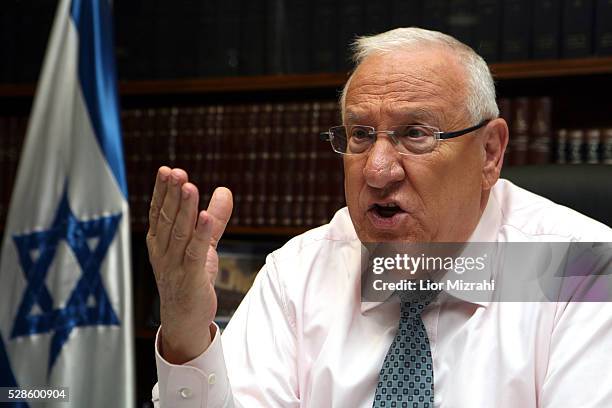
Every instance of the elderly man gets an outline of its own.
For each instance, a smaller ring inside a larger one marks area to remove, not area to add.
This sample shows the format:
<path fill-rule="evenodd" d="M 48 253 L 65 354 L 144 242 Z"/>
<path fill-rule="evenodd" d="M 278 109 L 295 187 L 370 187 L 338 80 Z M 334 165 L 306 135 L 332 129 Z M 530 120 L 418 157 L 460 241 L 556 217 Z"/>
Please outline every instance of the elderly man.
<path fill-rule="evenodd" d="M 155 344 L 159 383 L 154 392 L 154 402 L 161 407 L 490 407 L 612 407 L 612 308 L 609 303 L 512 303 L 462 300 L 441 294 L 411 301 L 372 303 L 361 302 L 360 249 L 365 242 L 463 242 L 538 241 L 611 241 L 612 231 L 604 225 L 498 179 L 508 138 L 507 124 L 498 117 L 494 86 L 487 65 L 473 50 L 445 34 L 414 28 L 403 28 L 359 40 L 355 49 L 356 68 L 346 85 L 341 100 L 344 125 L 332 127 L 327 134 L 335 151 L 344 155 L 345 186 L 348 209 L 339 210 L 330 223 L 295 238 L 271 255 L 222 336 L 213 321 L 217 303 L 213 285 L 217 270 L 216 247 L 232 211 L 232 194 L 226 189 L 217 189 L 206 211 L 198 212 L 198 191 L 182 170 L 162 167 L 157 174 L 147 243 L 160 294 L 162 324 Z"/>

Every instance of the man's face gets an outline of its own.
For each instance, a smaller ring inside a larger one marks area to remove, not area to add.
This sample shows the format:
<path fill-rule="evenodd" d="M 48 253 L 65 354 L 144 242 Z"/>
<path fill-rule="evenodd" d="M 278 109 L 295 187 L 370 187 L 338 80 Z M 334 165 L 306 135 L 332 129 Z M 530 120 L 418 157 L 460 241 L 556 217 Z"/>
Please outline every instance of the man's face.
<path fill-rule="evenodd" d="M 476 226 L 484 205 L 482 184 L 485 153 L 479 131 L 453 139 L 441 141 L 432 152 L 416 156 L 399 155 L 387 135 L 381 133 L 368 153 L 355 156 L 344 156 L 345 188 L 349 212 L 361 242 L 399 241 L 418 242 L 447 242 L 467 240 Z M 368 56 L 355 71 L 346 94 L 345 123 L 373 126 L 378 130 L 386 130 L 395 125 L 412 124 L 424 124 L 437 127 L 442 131 L 453 131 L 472 126 L 465 107 L 465 74 L 455 57 L 445 49 L 426 49 Z"/>

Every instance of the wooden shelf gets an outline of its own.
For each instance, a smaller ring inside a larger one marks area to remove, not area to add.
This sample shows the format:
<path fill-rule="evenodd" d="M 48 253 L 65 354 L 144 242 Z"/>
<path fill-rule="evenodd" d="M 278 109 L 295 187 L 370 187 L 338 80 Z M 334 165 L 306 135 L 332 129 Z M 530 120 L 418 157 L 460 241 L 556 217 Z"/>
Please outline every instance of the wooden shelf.
<path fill-rule="evenodd" d="M 247 235 L 266 235 L 271 236 L 293 236 L 301 234 L 314 227 L 271 227 L 267 226 L 261 227 L 233 226 L 228 226 L 226 230 L 226 234 Z"/>
<path fill-rule="evenodd" d="M 120 94 L 126 96 L 204 94 L 208 93 L 245 92 L 310 89 L 323 88 L 339 88 L 344 84 L 348 76 L 344 73 L 323 73 L 317 74 L 282 75 L 230 77 L 195 79 L 165 80 L 123 81 L 119 83 Z M 502 63 L 492 64 L 491 69 L 496 79 L 502 80 L 606 74 L 612 74 L 612 57 L 590 57 L 592 58 L 576 59 L 531 61 Z M 30 97 L 34 94 L 35 86 L 31 84 L 0 84 L 0 97 Z"/>
<path fill-rule="evenodd" d="M 600 58 L 568 59 L 564 60 L 553 60 L 531 61 L 491 64 L 491 70 L 495 78 L 499 80 L 520 79 L 552 77 L 579 76 L 601 74 L 612 74 L 612 57 L 602 57 Z"/>

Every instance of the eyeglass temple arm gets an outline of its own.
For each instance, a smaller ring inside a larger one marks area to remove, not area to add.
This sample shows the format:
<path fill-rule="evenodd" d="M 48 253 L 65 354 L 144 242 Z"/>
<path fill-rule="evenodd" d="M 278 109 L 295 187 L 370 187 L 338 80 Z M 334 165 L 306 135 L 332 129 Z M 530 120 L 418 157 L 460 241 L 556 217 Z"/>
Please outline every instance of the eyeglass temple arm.
<path fill-rule="evenodd" d="M 331 141 L 331 133 L 328 131 L 324 132 L 321 132 L 319 135 L 320 140 L 323 141 Z"/>
<path fill-rule="evenodd" d="M 490 122 L 491 121 L 487 119 L 474 126 L 461 130 L 453 132 L 446 132 L 440 133 L 440 139 L 448 139 L 458 137 L 474 131 L 484 126 Z"/>

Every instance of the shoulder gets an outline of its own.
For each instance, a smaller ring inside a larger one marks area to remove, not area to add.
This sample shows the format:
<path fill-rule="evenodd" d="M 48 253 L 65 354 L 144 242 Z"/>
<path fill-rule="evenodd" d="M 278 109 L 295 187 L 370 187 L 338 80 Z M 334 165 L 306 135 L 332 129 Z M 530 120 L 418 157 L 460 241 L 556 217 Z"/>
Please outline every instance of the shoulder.
<path fill-rule="evenodd" d="M 559 240 L 603 242 L 612 242 L 612 231 L 609 227 L 570 208 L 557 204 L 550 200 L 521 188 L 506 180 L 500 179 L 493 188 L 490 199 L 497 201 L 502 213 L 501 229 L 504 235 L 511 240 L 519 235 L 534 237 L 541 237 L 542 239 Z"/>

